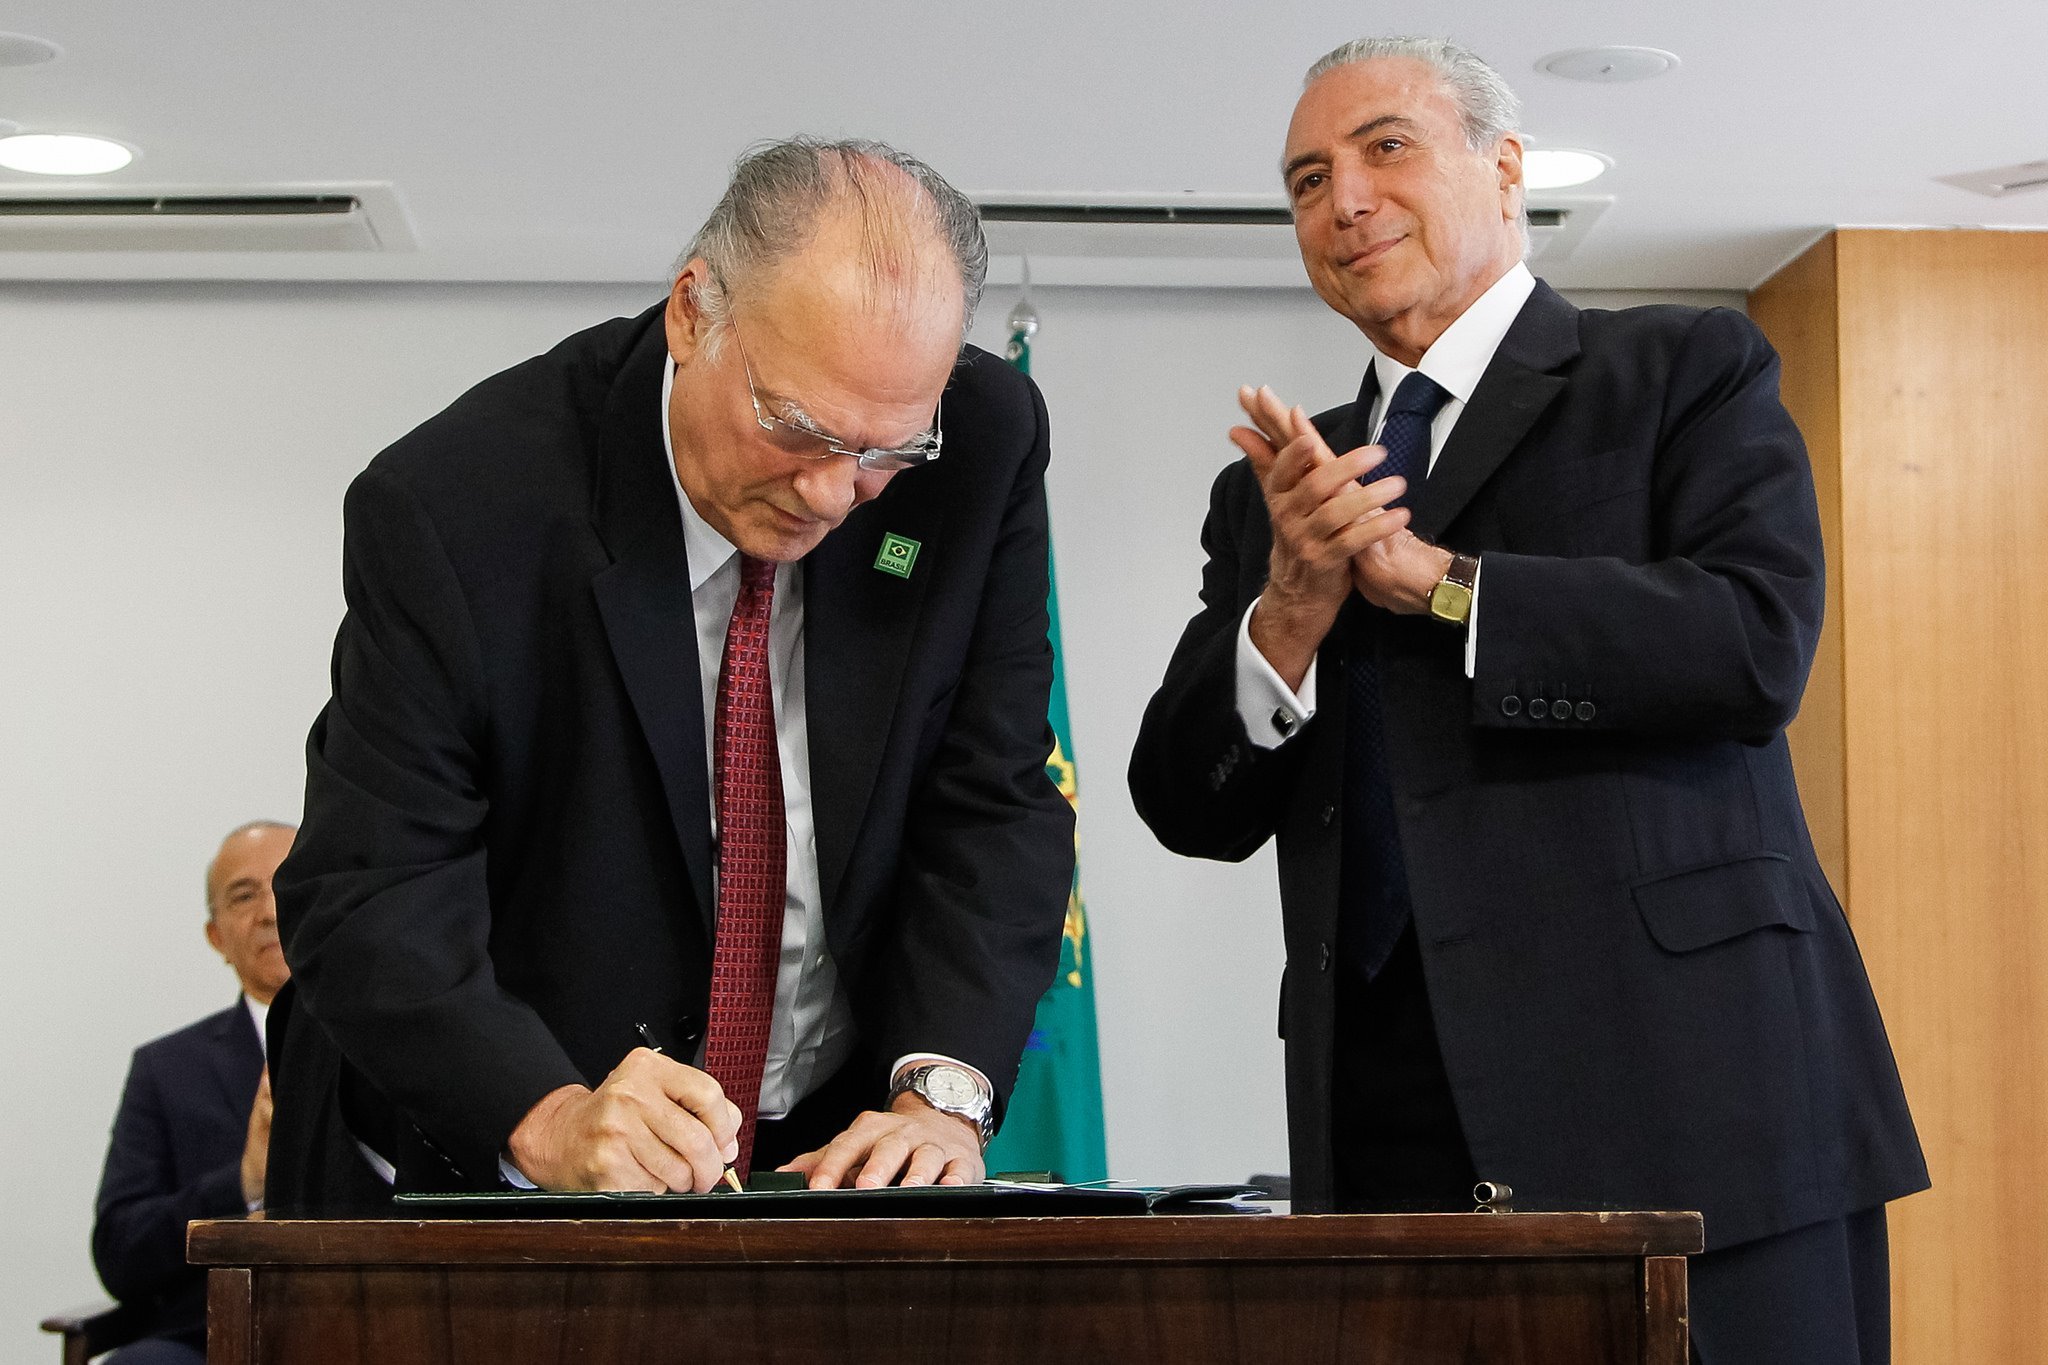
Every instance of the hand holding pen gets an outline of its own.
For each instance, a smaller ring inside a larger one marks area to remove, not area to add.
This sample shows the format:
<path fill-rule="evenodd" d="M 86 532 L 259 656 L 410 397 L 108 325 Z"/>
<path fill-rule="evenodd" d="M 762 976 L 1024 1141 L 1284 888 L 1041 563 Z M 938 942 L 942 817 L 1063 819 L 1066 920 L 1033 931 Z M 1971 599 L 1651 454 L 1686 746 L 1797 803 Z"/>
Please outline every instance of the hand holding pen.
<path fill-rule="evenodd" d="M 514 1166 L 539 1187 L 552 1190 L 682 1192 L 708 1193 L 717 1183 L 738 1186 L 729 1164 L 737 1158 L 741 1114 L 712 1076 L 664 1055 L 657 1047 L 635 1047 L 595 1090 L 582 1085 L 563 1086 L 543 1097 L 521 1120 L 506 1143 Z"/>
<path fill-rule="evenodd" d="M 648 1050 L 658 1055 L 665 1055 L 665 1050 L 656 1039 L 648 1025 L 643 1022 L 635 1024 L 636 1030 Z M 743 1188 L 732 1166 L 725 1164 L 720 1182 L 736 1193 L 744 1193 Z"/>

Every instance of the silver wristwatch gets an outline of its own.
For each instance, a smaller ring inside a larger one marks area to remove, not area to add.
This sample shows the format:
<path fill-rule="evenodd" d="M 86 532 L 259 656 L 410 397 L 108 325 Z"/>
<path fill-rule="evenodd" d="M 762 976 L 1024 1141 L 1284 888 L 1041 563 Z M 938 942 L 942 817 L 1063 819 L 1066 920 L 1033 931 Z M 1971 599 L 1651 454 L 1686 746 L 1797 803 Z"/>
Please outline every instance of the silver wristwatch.
<path fill-rule="evenodd" d="M 896 1080 L 889 1093 L 890 1101 L 907 1092 L 915 1094 L 936 1110 L 961 1117 L 975 1125 L 979 1133 L 981 1146 L 985 1149 L 993 1134 L 993 1098 L 973 1074 L 960 1067 L 942 1063 L 927 1063 L 913 1067 Z"/>

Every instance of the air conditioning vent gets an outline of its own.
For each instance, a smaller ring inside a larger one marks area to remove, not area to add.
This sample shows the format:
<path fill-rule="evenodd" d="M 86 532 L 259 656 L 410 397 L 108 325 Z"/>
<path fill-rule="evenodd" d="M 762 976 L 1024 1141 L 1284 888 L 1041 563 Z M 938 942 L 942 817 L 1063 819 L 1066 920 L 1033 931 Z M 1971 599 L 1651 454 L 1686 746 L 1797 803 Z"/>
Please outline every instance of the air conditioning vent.
<path fill-rule="evenodd" d="M 984 223 L 1210 225 L 1292 226 L 1292 213 L 1286 207 L 1253 205 L 1144 203 L 990 203 L 978 206 Z"/>
<path fill-rule="evenodd" d="M 978 202 L 992 258 L 1030 258 L 1034 279 L 1045 284 L 1299 287 L 1304 283 L 1288 205 L 1276 195 L 1047 195 L 1037 196 L 988 195 Z"/>
<path fill-rule="evenodd" d="M 216 192 L 192 189 L 68 195 L 0 187 L 0 252 L 383 252 L 415 250 L 416 243 L 402 205 L 389 184 L 365 184 Z"/>
<path fill-rule="evenodd" d="M 1938 181 L 1984 196 L 1998 198 L 2048 188 L 2048 161 L 2036 160 L 1987 170 L 1936 177 Z"/>
<path fill-rule="evenodd" d="M 1611 196 L 1563 196 L 1545 194 L 1543 202 L 1529 204 L 1527 208 L 1530 241 L 1529 262 L 1533 264 L 1553 265 L 1568 258 L 1576 249 L 1594 223 L 1614 201 Z"/>
<path fill-rule="evenodd" d="M 0 216 L 216 216 L 239 215 L 349 214 L 360 212 L 362 202 L 354 196 L 330 195 L 226 197 L 182 196 L 28 197 L 0 199 Z"/>
<path fill-rule="evenodd" d="M 977 203 L 993 258 L 1028 257 L 1039 283 L 1104 285 L 1306 287 L 1290 208 L 1277 195 L 1101 196 L 988 196 Z M 1567 258 L 1613 198 L 1546 194 L 1530 207 L 1531 259 L 1551 263 Z"/>

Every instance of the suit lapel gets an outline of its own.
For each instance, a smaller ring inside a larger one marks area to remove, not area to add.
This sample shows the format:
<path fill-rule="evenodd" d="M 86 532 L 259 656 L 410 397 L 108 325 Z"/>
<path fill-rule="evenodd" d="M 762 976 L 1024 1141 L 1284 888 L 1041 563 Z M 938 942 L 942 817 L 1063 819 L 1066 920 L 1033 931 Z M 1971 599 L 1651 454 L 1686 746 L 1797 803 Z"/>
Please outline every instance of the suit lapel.
<path fill-rule="evenodd" d="M 1325 436 L 1325 442 L 1335 454 L 1344 454 L 1368 443 L 1373 435 L 1371 421 L 1377 394 L 1377 362 L 1368 361 L 1357 396 L 1342 418 Z M 1369 471 L 1365 478 L 1369 481 L 1375 476 Z"/>
<path fill-rule="evenodd" d="M 1426 539 L 1438 538 L 1529 432 L 1541 414 L 1566 386 L 1566 378 L 1553 372 L 1578 355 L 1577 309 L 1540 281 L 1498 348 L 1430 473 L 1411 500 L 1413 531 Z M 1363 408 L 1369 412 L 1371 393 L 1363 393 Z"/>
<path fill-rule="evenodd" d="M 694 617 L 682 525 L 660 433 L 658 409 L 667 350 L 658 312 L 612 386 L 599 432 L 599 468 L 592 520 L 614 562 L 593 578 L 592 586 L 610 648 L 658 770 L 704 924 L 709 931 L 715 915 L 709 791 Z"/>
<path fill-rule="evenodd" d="M 857 510 L 803 561 L 808 742 L 819 877 L 824 907 L 830 911 L 846 873 L 890 733 L 926 586 L 946 565 L 930 500 L 890 494 L 911 492 L 912 471 L 875 502 Z M 875 568 L 884 536 L 890 533 L 920 542 L 911 575 L 906 578 Z"/>
<path fill-rule="evenodd" d="M 213 1016 L 208 1030 L 214 1045 L 208 1050 L 212 1069 L 227 1108 L 245 1117 L 264 1065 L 263 1044 L 256 1032 L 254 1021 L 239 996 L 230 1009 Z"/>

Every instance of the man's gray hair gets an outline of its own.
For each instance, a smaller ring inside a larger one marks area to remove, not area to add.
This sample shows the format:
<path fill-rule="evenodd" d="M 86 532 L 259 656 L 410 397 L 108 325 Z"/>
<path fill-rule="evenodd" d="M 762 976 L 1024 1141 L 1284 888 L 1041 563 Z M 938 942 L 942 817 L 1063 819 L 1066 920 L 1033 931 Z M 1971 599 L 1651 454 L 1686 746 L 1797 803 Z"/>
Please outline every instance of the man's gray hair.
<path fill-rule="evenodd" d="M 1329 52 L 1312 64 L 1304 78 L 1304 89 L 1333 68 L 1374 60 L 1405 59 L 1424 64 L 1439 78 L 1458 106 L 1461 124 L 1469 149 L 1478 154 L 1491 153 L 1502 137 L 1519 130 L 1521 102 L 1499 73 L 1470 50 L 1444 38 L 1394 36 L 1356 39 Z M 1518 226 L 1525 260 L 1531 252 L 1526 186 Z"/>
<path fill-rule="evenodd" d="M 963 342 L 981 297 L 987 269 L 987 247 L 976 207 L 927 164 L 886 144 L 866 139 L 828 140 L 799 136 L 752 147 L 737 163 L 727 190 L 674 266 L 677 276 L 692 258 L 703 258 L 712 277 L 694 288 L 692 297 L 709 328 L 704 345 L 713 355 L 729 318 L 733 293 L 744 293 L 764 270 L 797 253 L 811 241 L 822 219 L 836 207 L 859 213 L 871 257 L 900 250 L 906 229 L 929 234 L 948 249 L 964 294 L 961 325 Z"/>
<path fill-rule="evenodd" d="M 296 834 L 298 826 L 286 822 L 268 819 L 256 819 L 241 824 L 224 836 L 221 842 L 222 849 L 231 841 L 243 835 L 260 830 L 273 829 L 287 830 Z M 214 902 L 213 875 L 219 856 L 217 851 L 205 867 L 205 902 L 209 921 L 215 917 L 217 908 Z"/>
<path fill-rule="evenodd" d="M 1518 129 L 1521 113 L 1520 101 L 1498 72 L 1471 51 L 1447 39 L 1397 36 L 1358 39 L 1340 46 L 1316 61 L 1304 77 L 1304 88 L 1335 67 L 1375 60 L 1404 59 L 1420 62 L 1432 70 L 1452 94 L 1459 107 L 1462 126 L 1470 150 L 1481 153 L 1491 151 L 1500 138 Z"/>

